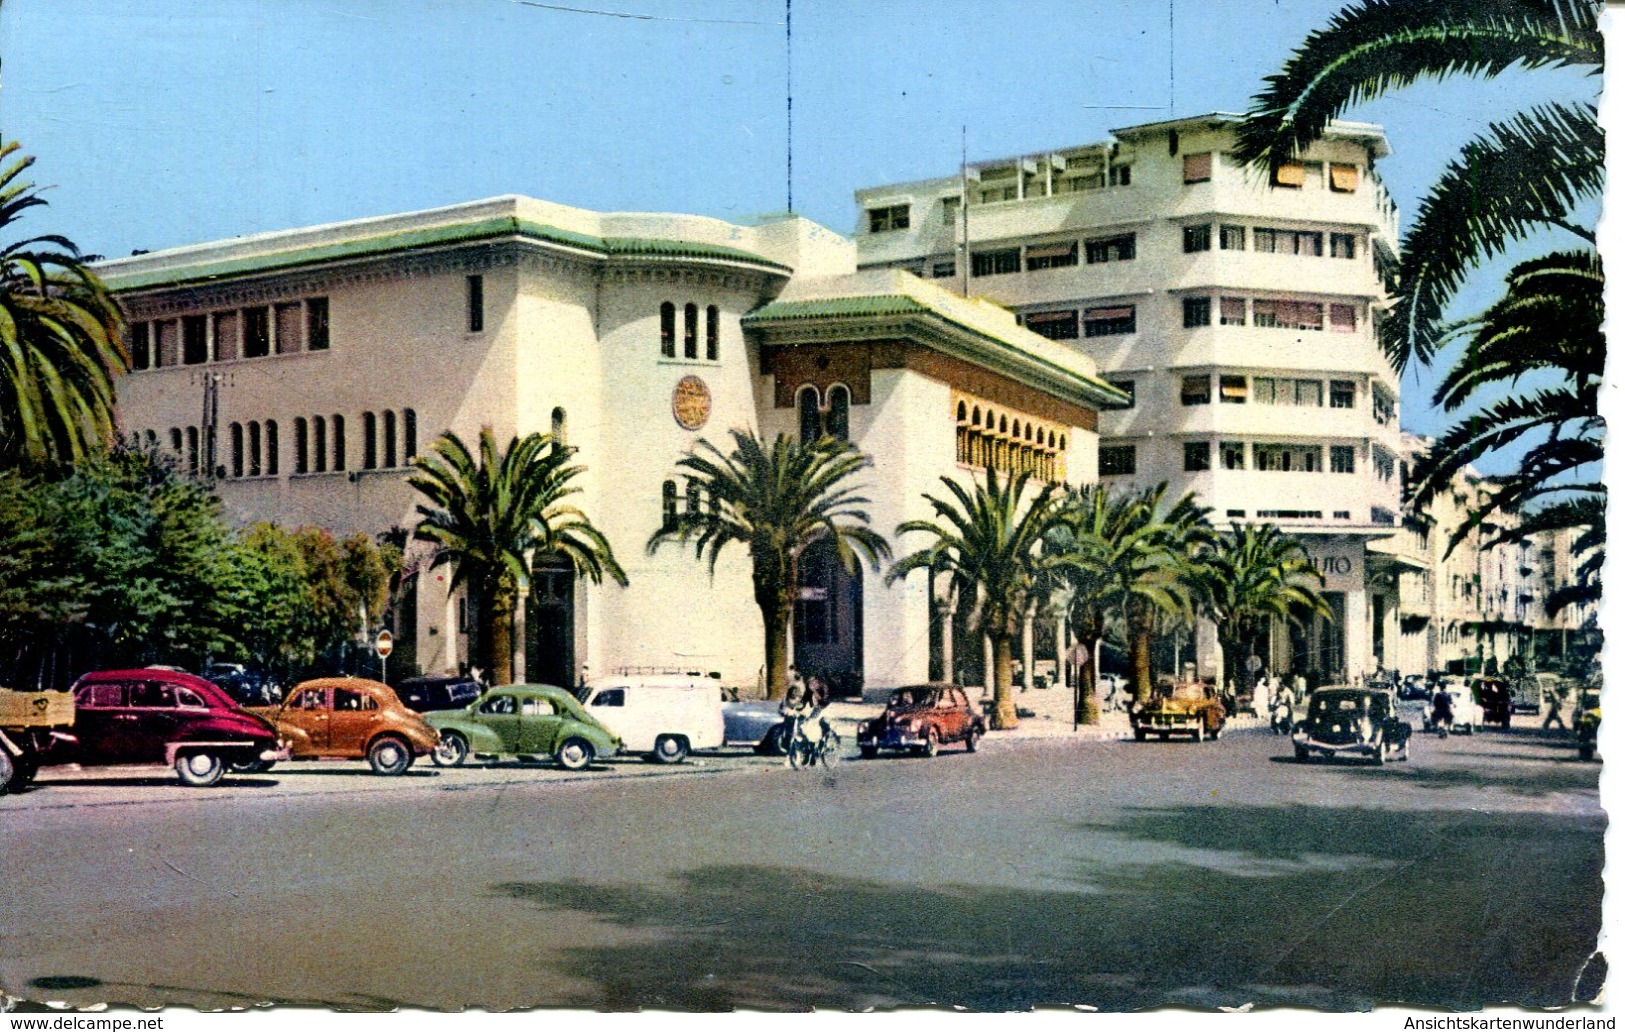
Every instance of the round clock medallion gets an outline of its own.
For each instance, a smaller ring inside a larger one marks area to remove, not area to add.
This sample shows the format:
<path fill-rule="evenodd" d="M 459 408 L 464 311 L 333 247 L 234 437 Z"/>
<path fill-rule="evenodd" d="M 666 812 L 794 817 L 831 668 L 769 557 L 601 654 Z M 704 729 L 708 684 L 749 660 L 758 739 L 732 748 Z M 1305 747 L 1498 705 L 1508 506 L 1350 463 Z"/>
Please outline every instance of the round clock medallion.
<path fill-rule="evenodd" d="M 712 398 L 707 384 L 699 376 L 689 375 L 683 377 L 675 386 L 672 396 L 672 411 L 676 422 L 686 430 L 697 431 L 705 425 L 711 413 Z"/>

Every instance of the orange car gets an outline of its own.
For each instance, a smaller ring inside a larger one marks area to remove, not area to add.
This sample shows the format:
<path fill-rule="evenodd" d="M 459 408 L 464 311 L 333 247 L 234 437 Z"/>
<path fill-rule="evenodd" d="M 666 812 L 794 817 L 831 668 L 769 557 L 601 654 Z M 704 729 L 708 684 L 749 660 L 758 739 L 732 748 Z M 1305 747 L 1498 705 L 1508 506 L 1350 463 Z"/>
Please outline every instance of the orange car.
<path fill-rule="evenodd" d="M 295 760 L 326 758 L 367 758 L 375 774 L 400 775 L 408 770 L 417 756 L 429 754 L 438 742 L 438 733 L 418 714 L 404 706 L 391 688 L 380 682 L 354 678 L 325 678 L 303 682 L 291 689 L 281 706 L 250 709 L 271 722 Z"/>

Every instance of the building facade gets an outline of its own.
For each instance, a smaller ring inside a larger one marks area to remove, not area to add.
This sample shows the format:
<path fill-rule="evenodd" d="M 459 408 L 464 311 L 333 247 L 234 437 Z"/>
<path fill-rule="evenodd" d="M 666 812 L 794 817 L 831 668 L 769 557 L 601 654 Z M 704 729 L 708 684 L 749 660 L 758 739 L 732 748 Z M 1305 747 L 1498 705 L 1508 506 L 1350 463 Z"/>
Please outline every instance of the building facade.
<path fill-rule="evenodd" d="M 1134 489 L 1166 482 L 1175 495 L 1192 490 L 1220 523 L 1274 522 L 1303 542 L 1322 572 L 1335 618 L 1301 630 L 1282 625 L 1257 646 L 1270 670 L 1325 683 L 1393 667 L 1414 641 L 1407 642 L 1402 575 L 1420 562 L 1403 548 L 1376 547 L 1401 533 L 1399 385 L 1377 342 L 1385 301 L 1379 270 L 1397 251 L 1397 215 L 1374 164 L 1389 151 L 1380 127 L 1336 121 L 1299 161 L 1264 177 L 1229 156 L 1239 115 L 1214 114 L 1115 130 L 1110 141 L 972 164 L 959 175 L 859 190 L 859 267 L 904 269 L 1012 307 L 1027 327 L 1098 363 L 1102 376 L 1129 398 L 1100 416 L 1101 482 Z M 1198 631 L 1199 669 L 1219 675 L 1220 656 L 1210 627 Z"/>
<path fill-rule="evenodd" d="M 568 443 L 585 469 L 578 503 L 613 545 L 631 586 L 590 586 L 542 556 L 515 627 L 520 678 L 568 685 L 595 674 L 638 668 L 706 671 L 739 686 L 760 681 L 761 635 L 744 552 L 725 553 L 713 576 L 679 546 L 645 554 L 645 542 L 683 506 L 703 504 L 674 466 L 702 438 L 727 448 L 728 430 L 847 437 L 874 459 L 863 479 L 879 531 L 930 513 L 920 496 L 940 476 L 969 476 L 971 439 L 1006 465 L 1070 484 L 1094 478 L 1097 409 L 1122 397 L 1095 377 L 1093 360 L 1020 326 L 1011 314 L 902 273 L 857 274 L 851 241 L 798 217 L 747 227 L 695 216 L 596 213 L 521 197 L 504 198 L 159 251 L 103 263 L 98 268 L 130 316 L 133 371 L 119 382 L 119 419 L 126 435 L 214 483 L 233 518 L 374 534 L 412 530 L 419 500 L 407 481 L 413 460 L 447 429 L 471 442 L 488 425 L 499 439 L 542 431 Z M 888 586 L 871 571 L 849 578 L 815 555 L 807 561 L 796 617 L 798 661 L 854 690 L 923 680 L 943 660 L 924 582 Z M 455 671 L 468 665 L 471 609 L 421 543 L 410 544 L 405 582 L 387 618 L 398 639 L 390 673 Z"/>

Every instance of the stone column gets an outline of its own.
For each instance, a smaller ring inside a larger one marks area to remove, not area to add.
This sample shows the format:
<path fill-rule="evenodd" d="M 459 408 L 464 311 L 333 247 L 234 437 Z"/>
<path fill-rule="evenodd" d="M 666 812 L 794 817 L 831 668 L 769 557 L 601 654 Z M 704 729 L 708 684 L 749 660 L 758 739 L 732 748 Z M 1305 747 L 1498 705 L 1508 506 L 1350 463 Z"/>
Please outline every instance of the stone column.
<path fill-rule="evenodd" d="M 459 649 L 457 615 L 457 598 L 455 592 L 448 590 L 444 615 L 444 669 L 447 674 L 458 674 L 458 653 Z"/>
<path fill-rule="evenodd" d="M 939 607 L 942 672 L 945 681 L 957 683 L 954 666 L 954 618 L 956 614 L 955 599 L 951 587 Z"/>
<path fill-rule="evenodd" d="M 526 683 L 527 644 L 526 639 L 526 614 L 529 592 L 527 588 L 519 588 L 513 619 L 513 629 L 511 645 L 514 684 Z"/>
<path fill-rule="evenodd" d="M 1030 607 L 1023 618 L 1021 644 L 1022 654 L 1022 674 L 1020 690 L 1025 691 L 1031 689 L 1033 664 L 1035 611 Z"/>
<path fill-rule="evenodd" d="M 1367 589 L 1349 590 L 1345 598 L 1344 647 L 1345 676 L 1349 683 L 1360 683 L 1370 670 L 1373 638 L 1369 617 Z"/>
<path fill-rule="evenodd" d="M 994 691 L 994 650 L 990 636 L 982 635 L 984 658 L 984 672 L 983 691 L 984 697 L 991 696 Z"/>
<path fill-rule="evenodd" d="M 1067 663 L 1067 657 L 1069 645 L 1067 638 L 1069 631 L 1064 615 L 1058 614 L 1055 618 L 1055 649 L 1056 677 L 1060 686 L 1067 686 L 1070 681 Z"/>

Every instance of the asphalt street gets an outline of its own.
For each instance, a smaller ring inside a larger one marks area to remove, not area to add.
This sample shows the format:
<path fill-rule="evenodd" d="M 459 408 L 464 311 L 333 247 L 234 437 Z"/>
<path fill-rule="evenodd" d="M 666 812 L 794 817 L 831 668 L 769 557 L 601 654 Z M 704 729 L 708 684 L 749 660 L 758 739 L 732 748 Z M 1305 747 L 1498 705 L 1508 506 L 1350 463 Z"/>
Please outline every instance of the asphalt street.
<path fill-rule="evenodd" d="M 576 775 L 512 763 L 442 772 L 423 762 L 404 778 L 376 778 L 361 764 L 286 765 L 209 790 L 182 789 L 161 769 L 42 773 L 38 787 L 0 800 L 0 988 L 25 1000 L 237 1008 L 272 1003 L 346 1009 L 510 1007 L 842 1009 L 955 1004 L 986 1011 L 1072 1003 L 1117 1010 L 1166 1005 L 1361 1008 L 1388 1002 L 1466 1008 L 1503 1001 L 1551 1007 L 1595 993 L 1589 960 L 1600 924 L 1604 826 L 1594 765 L 1523 717 L 1513 731 L 1415 741 L 1408 764 L 1296 764 L 1288 740 L 1253 730 L 1208 743 L 987 739 L 978 753 L 843 762 L 807 773 L 743 752 L 671 768 L 619 761 Z"/>

